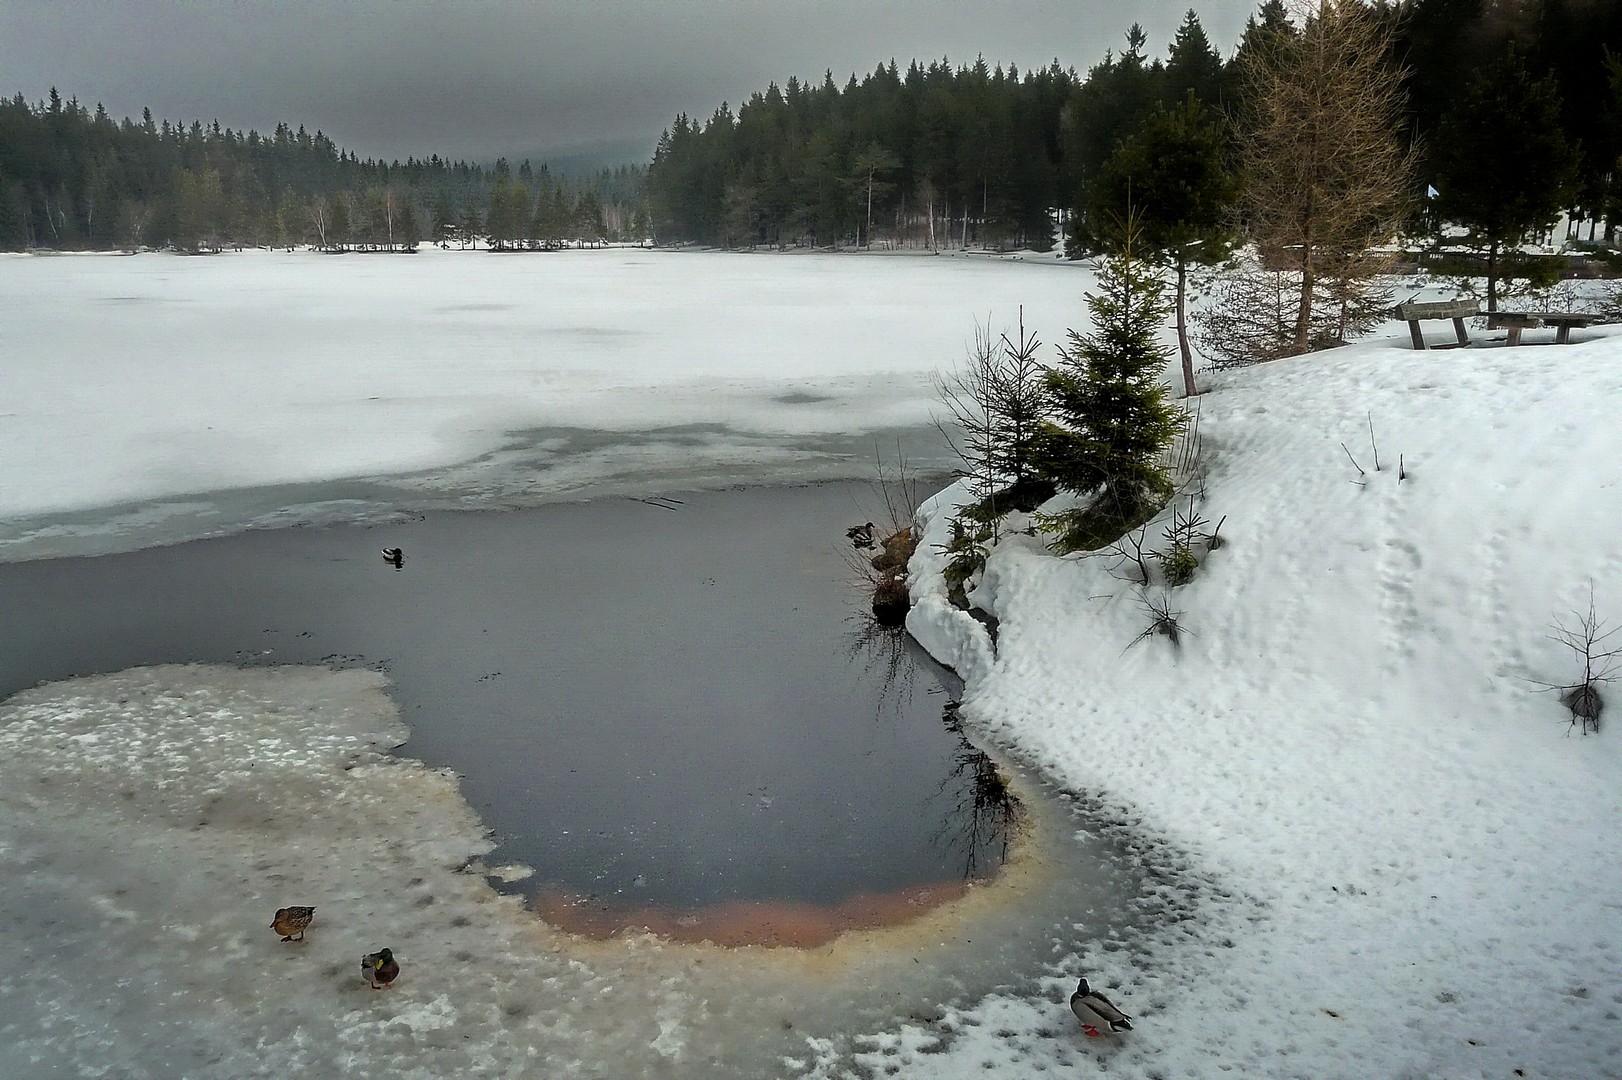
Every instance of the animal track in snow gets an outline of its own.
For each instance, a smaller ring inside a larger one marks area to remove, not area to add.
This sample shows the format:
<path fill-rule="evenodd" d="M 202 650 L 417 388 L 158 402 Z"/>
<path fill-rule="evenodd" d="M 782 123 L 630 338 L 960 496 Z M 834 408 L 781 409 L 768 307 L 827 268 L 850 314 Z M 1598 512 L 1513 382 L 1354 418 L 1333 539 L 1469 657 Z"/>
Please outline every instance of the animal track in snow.
<path fill-rule="evenodd" d="M 1380 587 L 1380 609 L 1386 643 L 1390 654 L 1389 667 L 1396 667 L 1418 630 L 1418 615 L 1413 593 L 1416 578 L 1423 566 L 1422 555 L 1415 545 L 1406 540 L 1392 539 L 1383 544 L 1378 560 L 1377 571 Z"/>

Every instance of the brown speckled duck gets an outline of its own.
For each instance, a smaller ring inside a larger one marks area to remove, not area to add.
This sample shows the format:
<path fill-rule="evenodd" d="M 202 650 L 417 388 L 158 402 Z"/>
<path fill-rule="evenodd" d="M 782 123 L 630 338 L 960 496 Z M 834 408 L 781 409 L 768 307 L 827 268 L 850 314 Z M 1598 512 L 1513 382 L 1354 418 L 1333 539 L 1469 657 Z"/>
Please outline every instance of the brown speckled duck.
<path fill-rule="evenodd" d="M 292 906 L 279 909 L 275 912 L 271 928 L 282 935 L 281 941 L 303 940 L 305 931 L 312 921 L 315 908 L 306 906 Z"/>

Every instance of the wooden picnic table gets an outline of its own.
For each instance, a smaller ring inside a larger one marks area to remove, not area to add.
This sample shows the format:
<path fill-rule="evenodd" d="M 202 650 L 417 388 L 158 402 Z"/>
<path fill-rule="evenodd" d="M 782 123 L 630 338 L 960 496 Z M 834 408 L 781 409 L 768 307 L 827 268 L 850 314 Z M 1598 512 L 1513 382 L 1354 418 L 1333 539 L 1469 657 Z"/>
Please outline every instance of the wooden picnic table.
<path fill-rule="evenodd" d="M 1449 319 L 1453 322 L 1458 343 L 1448 343 L 1430 347 L 1447 348 L 1466 346 L 1470 343 L 1464 323 L 1465 318 L 1480 314 L 1479 302 L 1474 300 L 1454 300 L 1435 302 L 1410 302 L 1397 305 L 1394 311 L 1396 317 L 1408 323 L 1414 348 L 1420 350 L 1428 349 L 1420 327 L 1420 321 L 1428 319 Z"/>
<path fill-rule="evenodd" d="M 1488 329 L 1508 329 L 1507 344 L 1512 347 L 1521 344 L 1523 330 L 1550 327 L 1556 327 L 1555 344 L 1569 343 L 1571 328 L 1586 328 L 1599 320 L 1601 316 L 1591 313 L 1559 312 L 1497 311 L 1488 313 Z"/>

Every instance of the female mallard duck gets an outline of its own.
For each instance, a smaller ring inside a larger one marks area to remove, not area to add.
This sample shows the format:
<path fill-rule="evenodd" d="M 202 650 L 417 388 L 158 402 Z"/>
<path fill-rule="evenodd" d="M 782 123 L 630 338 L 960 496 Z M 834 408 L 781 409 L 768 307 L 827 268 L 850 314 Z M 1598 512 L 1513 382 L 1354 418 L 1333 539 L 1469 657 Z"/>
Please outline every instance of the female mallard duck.
<path fill-rule="evenodd" d="M 370 981 L 373 990 L 384 988 L 398 976 L 400 968 L 389 948 L 384 948 L 377 952 L 364 955 L 361 964 L 361 968 Z"/>
<path fill-rule="evenodd" d="M 847 537 L 852 540 L 854 547 L 858 549 L 870 548 L 874 546 L 874 523 L 870 521 L 862 525 L 853 526 L 847 529 Z"/>
<path fill-rule="evenodd" d="M 1081 978 L 1077 988 L 1070 998 L 1071 1009 L 1081 1022 L 1085 1033 L 1089 1038 L 1133 1029 L 1130 1018 L 1113 1005 L 1102 993 L 1092 990 L 1086 978 Z"/>
<path fill-rule="evenodd" d="M 285 942 L 295 940 L 295 935 L 298 940 L 303 940 L 305 931 L 312 921 L 315 908 L 306 906 L 294 906 L 278 909 L 275 913 L 271 928 L 283 936 L 281 940 Z"/>
<path fill-rule="evenodd" d="M 384 560 L 392 565 L 397 569 L 401 568 L 403 564 L 403 550 L 398 547 L 389 547 L 382 549 L 382 556 Z"/>

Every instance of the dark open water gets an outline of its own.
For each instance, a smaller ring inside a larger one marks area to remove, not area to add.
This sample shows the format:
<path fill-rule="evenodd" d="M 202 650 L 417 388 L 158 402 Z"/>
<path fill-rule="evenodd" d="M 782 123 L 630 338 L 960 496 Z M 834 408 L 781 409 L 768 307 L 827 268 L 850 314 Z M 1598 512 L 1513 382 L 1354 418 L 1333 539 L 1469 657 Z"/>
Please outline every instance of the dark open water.
<path fill-rule="evenodd" d="M 109 556 L 0 564 L 0 698 L 38 682 L 138 665 L 187 661 L 359 665 L 386 669 L 413 736 L 401 752 L 462 773 L 464 792 L 501 844 L 494 859 L 522 861 L 537 872 L 524 886 L 593 897 L 603 905 L 687 909 L 734 900 L 821 903 L 994 872 L 1006 843 L 1006 816 L 989 762 L 952 729 L 950 677 L 906 638 L 862 628 L 865 597 L 851 586 L 844 527 L 875 516 L 866 486 L 845 484 L 680 495 L 663 506 L 627 498 L 506 512 L 438 513 L 397 525 L 275 529 Z M 401 572 L 382 561 L 381 547 L 405 549 Z"/>

